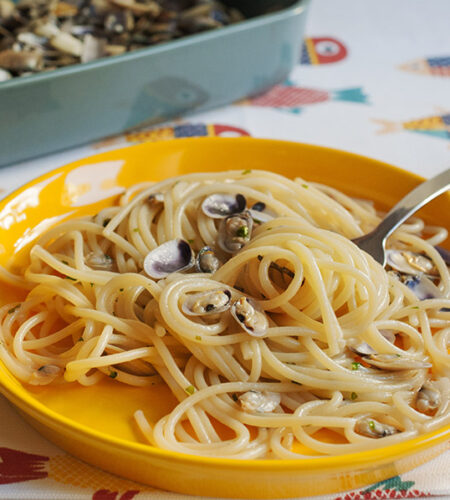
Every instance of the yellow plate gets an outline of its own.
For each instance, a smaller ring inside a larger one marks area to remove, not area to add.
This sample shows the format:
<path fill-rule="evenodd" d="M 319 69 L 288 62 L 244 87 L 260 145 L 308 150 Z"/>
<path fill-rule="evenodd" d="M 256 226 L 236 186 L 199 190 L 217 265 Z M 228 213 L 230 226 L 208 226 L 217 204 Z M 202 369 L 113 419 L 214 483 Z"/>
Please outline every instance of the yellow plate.
<path fill-rule="evenodd" d="M 403 443 L 374 450 L 341 456 L 294 460 L 274 460 L 244 461 L 198 457 L 157 449 L 143 443 L 132 421 L 132 414 L 140 407 L 153 421 L 166 413 L 175 403 L 173 397 L 162 387 L 140 389 L 123 386 L 110 380 L 93 387 L 81 387 L 73 384 L 57 387 L 25 388 L 0 364 L 0 390 L 44 436 L 81 459 L 127 478 L 165 489 L 188 494 L 242 498 L 274 498 L 326 494 L 364 486 L 404 472 L 429 460 L 447 448 L 450 435 L 450 426 Z M 380 207 L 389 207 L 419 182 L 420 178 L 392 166 L 362 157 L 324 148 L 284 142 L 245 138 L 233 139 L 201 138 L 143 144 L 90 157 L 68 165 L 35 180 L 0 202 L 0 265 L 8 265 L 24 253 L 36 236 L 59 220 L 84 214 L 91 214 L 110 204 L 125 187 L 146 180 L 159 180 L 167 177 L 198 171 L 220 171 L 226 169 L 267 169 L 290 177 L 301 176 L 307 180 L 323 182 L 356 196 L 375 200 Z M 423 218 L 446 227 L 450 210 L 450 195 L 445 195 L 434 201 L 421 212 Z M 0 283 L 0 303 L 10 301 L 21 294 Z"/>

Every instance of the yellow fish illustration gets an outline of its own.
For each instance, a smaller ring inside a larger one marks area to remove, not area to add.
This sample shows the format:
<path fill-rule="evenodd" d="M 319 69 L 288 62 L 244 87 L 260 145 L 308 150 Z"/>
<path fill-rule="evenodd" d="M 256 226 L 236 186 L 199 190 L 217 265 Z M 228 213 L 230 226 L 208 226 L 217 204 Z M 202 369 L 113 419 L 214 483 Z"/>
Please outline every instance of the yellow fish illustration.
<path fill-rule="evenodd" d="M 406 131 L 418 133 L 444 139 L 450 139 L 450 113 L 443 113 L 443 114 L 402 122 L 397 122 L 382 120 L 372 120 L 383 127 L 377 132 L 381 134 L 402 131 Z"/>

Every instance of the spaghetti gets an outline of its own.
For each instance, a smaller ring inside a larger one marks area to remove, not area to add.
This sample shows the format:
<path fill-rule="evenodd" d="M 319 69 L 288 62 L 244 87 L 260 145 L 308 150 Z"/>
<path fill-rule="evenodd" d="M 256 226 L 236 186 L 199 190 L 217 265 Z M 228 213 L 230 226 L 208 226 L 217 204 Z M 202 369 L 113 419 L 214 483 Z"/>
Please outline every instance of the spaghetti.
<path fill-rule="evenodd" d="M 448 349 L 450 342 L 450 279 L 448 266 L 438 245 L 447 238 L 446 228 L 428 227 L 419 219 L 411 219 L 390 237 L 387 271 L 350 241 L 370 231 L 381 219 L 370 202 L 353 199 L 330 187 L 263 171 L 188 174 L 155 184 L 143 184 L 127 190 L 118 203 L 93 216 L 63 222 L 42 235 L 30 251 L 28 264 L 16 275 L 2 269 L 2 278 L 29 291 L 24 301 L 0 307 L 0 357 L 9 370 L 24 383 L 41 385 L 74 382 L 90 386 L 109 376 L 118 382 L 143 387 L 165 383 L 180 403 L 153 426 L 139 409 L 134 416 L 144 436 L 155 446 L 190 454 L 236 458 L 297 458 L 355 452 L 402 441 L 439 427 L 450 421 L 450 367 Z"/>

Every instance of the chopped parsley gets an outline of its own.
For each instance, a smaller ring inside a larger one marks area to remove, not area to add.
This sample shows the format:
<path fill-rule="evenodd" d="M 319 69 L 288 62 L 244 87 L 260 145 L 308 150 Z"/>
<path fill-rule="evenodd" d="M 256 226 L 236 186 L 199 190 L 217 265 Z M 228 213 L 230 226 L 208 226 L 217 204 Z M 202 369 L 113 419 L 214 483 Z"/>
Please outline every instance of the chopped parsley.
<path fill-rule="evenodd" d="M 8 310 L 8 314 L 11 314 L 18 310 L 20 308 L 20 304 L 17 305 Z"/>
<path fill-rule="evenodd" d="M 192 385 L 189 386 L 185 388 L 185 392 L 190 395 L 194 394 L 195 391 L 195 387 Z"/>
<path fill-rule="evenodd" d="M 358 362 L 352 362 L 352 370 L 355 371 L 359 369 L 360 365 L 360 363 Z"/>
<path fill-rule="evenodd" d="M 133 231 L 134 232 L 138 233 L 139 232 L 139 228 L 134 228 Z"/>
<path fill-rule="evenodd" d="M 92 282 L 90 282 L 90 286 L 93 287 L 94 283 Z"/>
<path fill-rule="evenodd" d="M 413 306 L 412 309 L 419 309 L 419 306 Z"/>
<path fill-rule="evenodd" d="M 354 400 L 358 398 L 358 394 L 354 392 L 352 392 L 351 395 L 351 399 Z"/>
<path fill-rule="evenodd" d="M 189 244 L 193 244 L 195 240 L 193 239 L 189 239 L 187 240 Z"/>
<path fill-rule="evenodd" d="M 124 288 L 120 288 L 119 291 L 122 292 L 124 291 Z"/>
<path fill-rule="evenodd" d="M 84 340 L 85 339 L 81 336 L 80 338 L 79 336 L 78 342 L 83 342 Z"/>
<path fill-rule="evenodd" d="M 242 174 L 243 175 L 247 175 L 251 173 L 252 171 L 251 169 L 247 169 L 243 171 Z"/>
<path fill-rule="evenodd" d="M 201 341 L 202 339 L 202 337 L 198 335 L 194 338 L 198 341 Z"/>
<path fill-rule="evenodd" d="M 368 423 L 370 429 L 373 430 L 375 429 L 375 422 L 372 420 L 371 419 Z"/>
<path fill-rule="evenodd" d="M 302 184 L 302 187 L 306 189 L 307 189 L 310 187 L 306 184 Z"/>
<path fill-rule="evenodd" d="M 118 374 L 117 371 L 113 370 L 111 370 L 109 374 L 109 377 L 113 379 L 115 379 L 116 378 Z"/>
<path fill-rule="evenodd" d="M 239 237 L 245 238 L 248 237 L 249 233 L 249 228 L 246 226 L 242 226 L 237 229 L 236 234 Z"/>

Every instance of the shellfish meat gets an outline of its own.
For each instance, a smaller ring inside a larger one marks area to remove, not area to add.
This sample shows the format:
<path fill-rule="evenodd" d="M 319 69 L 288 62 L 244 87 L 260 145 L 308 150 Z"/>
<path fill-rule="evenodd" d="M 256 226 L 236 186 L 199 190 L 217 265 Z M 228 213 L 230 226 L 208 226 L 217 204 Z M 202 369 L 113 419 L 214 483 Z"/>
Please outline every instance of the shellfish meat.
<path fill-rule="evenodd" d="M 252 336 L 259 337 L 263 336 L 266 332 L 269 326 L 268 320 L 265 314 L 257 309 L 257 307 L 252 300 L 246 297 L 241 297 L 232 304 L 231 309 L 231 314 L 243 329 Z"/>
<path fill-rule="evenodd" d="M 185 314 L 193 316 L 197 316 L 221 313 L 230 308 L 231 300 L 231 293 L 229 290 L 217 289 L 188 295 L 182 306 L 182 309 Z"/>

